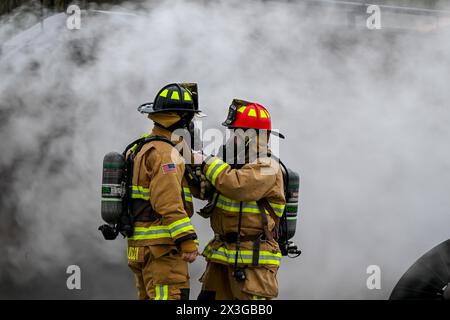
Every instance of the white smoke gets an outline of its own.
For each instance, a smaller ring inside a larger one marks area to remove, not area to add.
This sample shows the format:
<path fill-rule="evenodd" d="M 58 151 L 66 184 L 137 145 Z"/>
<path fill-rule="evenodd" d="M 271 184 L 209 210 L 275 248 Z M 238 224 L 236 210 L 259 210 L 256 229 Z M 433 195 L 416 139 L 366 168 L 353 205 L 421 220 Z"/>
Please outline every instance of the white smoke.
<path fill-rule="evenodd" d="M 450 137 L 449 120 L 450 29 L 429 33 L 356 30 L 325 22 L 332 20 L 334 11 L 323 11 L 318 15 L 299 3 L 219 1 L 200 3 L 189 1 L 151 1 L 146 9 L 137 10 L 130 5 L 112 10 L 136 15 L 102 14 L 83 16 L 81 30 L 67 31 L 65 14 L 58 14 L 11 39 L 12 23 L 0 23 L 1 54 L 0 65 L 1 197 L 0 297 L 136 298 L 131 271 L 127 270 L 124 241 L 105 242 L 99 233 L 101 166 L 103 155 L 112 150 L 121 151 L 126 144 L 151 128 L 150 121 L 136 112 L 137 105 L 151 100 L 163 85 L 173 82 L 195 82 L 199 84 L 200 108 L 209 115 L 203 127 L 220 127 L 233 97 L 258 102 L 269 108 L 274 126 L 288 137 L 281 144 L 281 159 L 301 175 L 301 210 L 296 240 L 304 252 L 298 260 L 284 259 L 279 272 L 280 299 L 309 298 L 387 298 L 396 281 L 415 259 L 430 248 L 449 237 L 450 177 L 448 143 Z M 73 263 L 81 266 L 83 276 L 81 293 L 73 293 L 65 289 L 65 268 Z M 374 263 L 382 269 L 382 289 L 369 291 L 366 287 L 366 268 Z M 198 280 L 205 264 L 201 257 L 191 267 L 193 299 L 199 292 Z M 206 221 L 196 215 L 194 219 L 203 246 L 212 235 Z"/>

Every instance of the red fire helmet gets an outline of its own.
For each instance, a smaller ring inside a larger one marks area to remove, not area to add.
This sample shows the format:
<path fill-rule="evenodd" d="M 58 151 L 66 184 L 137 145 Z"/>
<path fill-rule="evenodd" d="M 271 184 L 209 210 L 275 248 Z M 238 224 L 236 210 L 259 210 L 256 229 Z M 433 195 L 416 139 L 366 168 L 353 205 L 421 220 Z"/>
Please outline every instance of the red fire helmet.
<path fill-rule="evenodd" d="M 270 114 L 266 108 L 258 103 L 250 102 L 242 100 L 234 99 L 230 105 L 228 115 L 226 120 L 222 124 L 227 127 L 231 129 L 241 128 L 244 129 L 256 129 L 267 130 L 283 138 L 284 136 L 276 132 L 272 132 L 271 118 Z"/>

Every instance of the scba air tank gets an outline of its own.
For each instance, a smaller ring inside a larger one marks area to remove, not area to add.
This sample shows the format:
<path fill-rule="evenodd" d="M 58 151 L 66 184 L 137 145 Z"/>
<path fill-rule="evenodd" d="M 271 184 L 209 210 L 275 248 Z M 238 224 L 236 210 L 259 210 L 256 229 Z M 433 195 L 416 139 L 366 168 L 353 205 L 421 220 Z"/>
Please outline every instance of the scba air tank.
<path fill-rule="evenodd" d="M 105 155 L 103 163 L 102 188 L 101 213 L 103 220 L 109 224 L 116 224 L 122 215 L 123 209 L 123 198 L 125 194 L 124 172 L 126 163 L 123 155 L 116 152 L 111 152 Z"/>
<path fill-rule="evenodd" d="M 294 171 L 288 168 L 287 173 L 288 177 L 286 195 L 286 223 L 287 221 L 286 239 L 291 239 L 295 234 L 296 230 L 298 209 L 299 193 L 299 175 Z"/>

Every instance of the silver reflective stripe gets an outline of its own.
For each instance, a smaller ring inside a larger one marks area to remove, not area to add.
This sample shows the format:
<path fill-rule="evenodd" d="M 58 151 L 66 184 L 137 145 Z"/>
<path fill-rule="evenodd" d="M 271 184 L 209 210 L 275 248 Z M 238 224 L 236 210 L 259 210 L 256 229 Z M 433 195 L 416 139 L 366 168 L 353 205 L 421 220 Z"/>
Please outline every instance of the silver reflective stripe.
<path fill-rule="evenodd" d="M 167 230 L 169 229 L 158 229 L 160 230 L 155 230 L 141 231 L 137 231 L 133 232 L 133 236 L 140 235 L 146 235 L 161 234 L 170 232 Z"/>
<path fill-rule="evenodd" d="M 190 222 L 186 222 L 182 224 L 176 226 L 171 229 L 170 230 L 171 233 L 173 233 L 177 230 L 181 229 L 188 226 L 191 226 L 191 223 Z"/>
<path fill-rule="evenodd" d="M 214 167 L 211 171 L 209 175 L 209 178 L 212 179 L 212 178 L 214 175 L 214 174 L 223 163 L 222 161 L 218 161 L 220 162 L 216 163 Z"/>

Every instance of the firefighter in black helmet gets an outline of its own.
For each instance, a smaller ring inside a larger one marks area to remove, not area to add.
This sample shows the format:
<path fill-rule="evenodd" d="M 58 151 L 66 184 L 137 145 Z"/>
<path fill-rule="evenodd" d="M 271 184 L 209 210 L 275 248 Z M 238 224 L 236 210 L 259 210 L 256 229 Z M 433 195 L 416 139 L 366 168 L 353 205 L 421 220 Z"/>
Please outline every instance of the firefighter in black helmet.
<path fill-rule="evenodd" d="M 141 105 L 137 110 L 147 115 L 155 123 L 149 138 L 154 137 L 160 140 L 151 140 L 143 145 L 132 147 L 128 155 L 133 161 L 131 203 L 133 227 L 133 234 L 128 239 L 128 265 L 135 274 L 139 299 L 170 300 L 187 299 L 189 295 L 189 279 L 187 262 L 193 262 L 198 255 L 197 236 L 190 220 L 193 213 L 192 193 L 185 175 L 185 165 L 182 157 L 178 152 L 174 152 L 174 147 L 185 142 L 173 134 L 174 130 L 181 128 L 188 128 L 195 114 L 199 113 L 197 89 L 197 84 L 179 84 L 173 83 L 162 88 L 157 94 L 153 102 Z"/>

